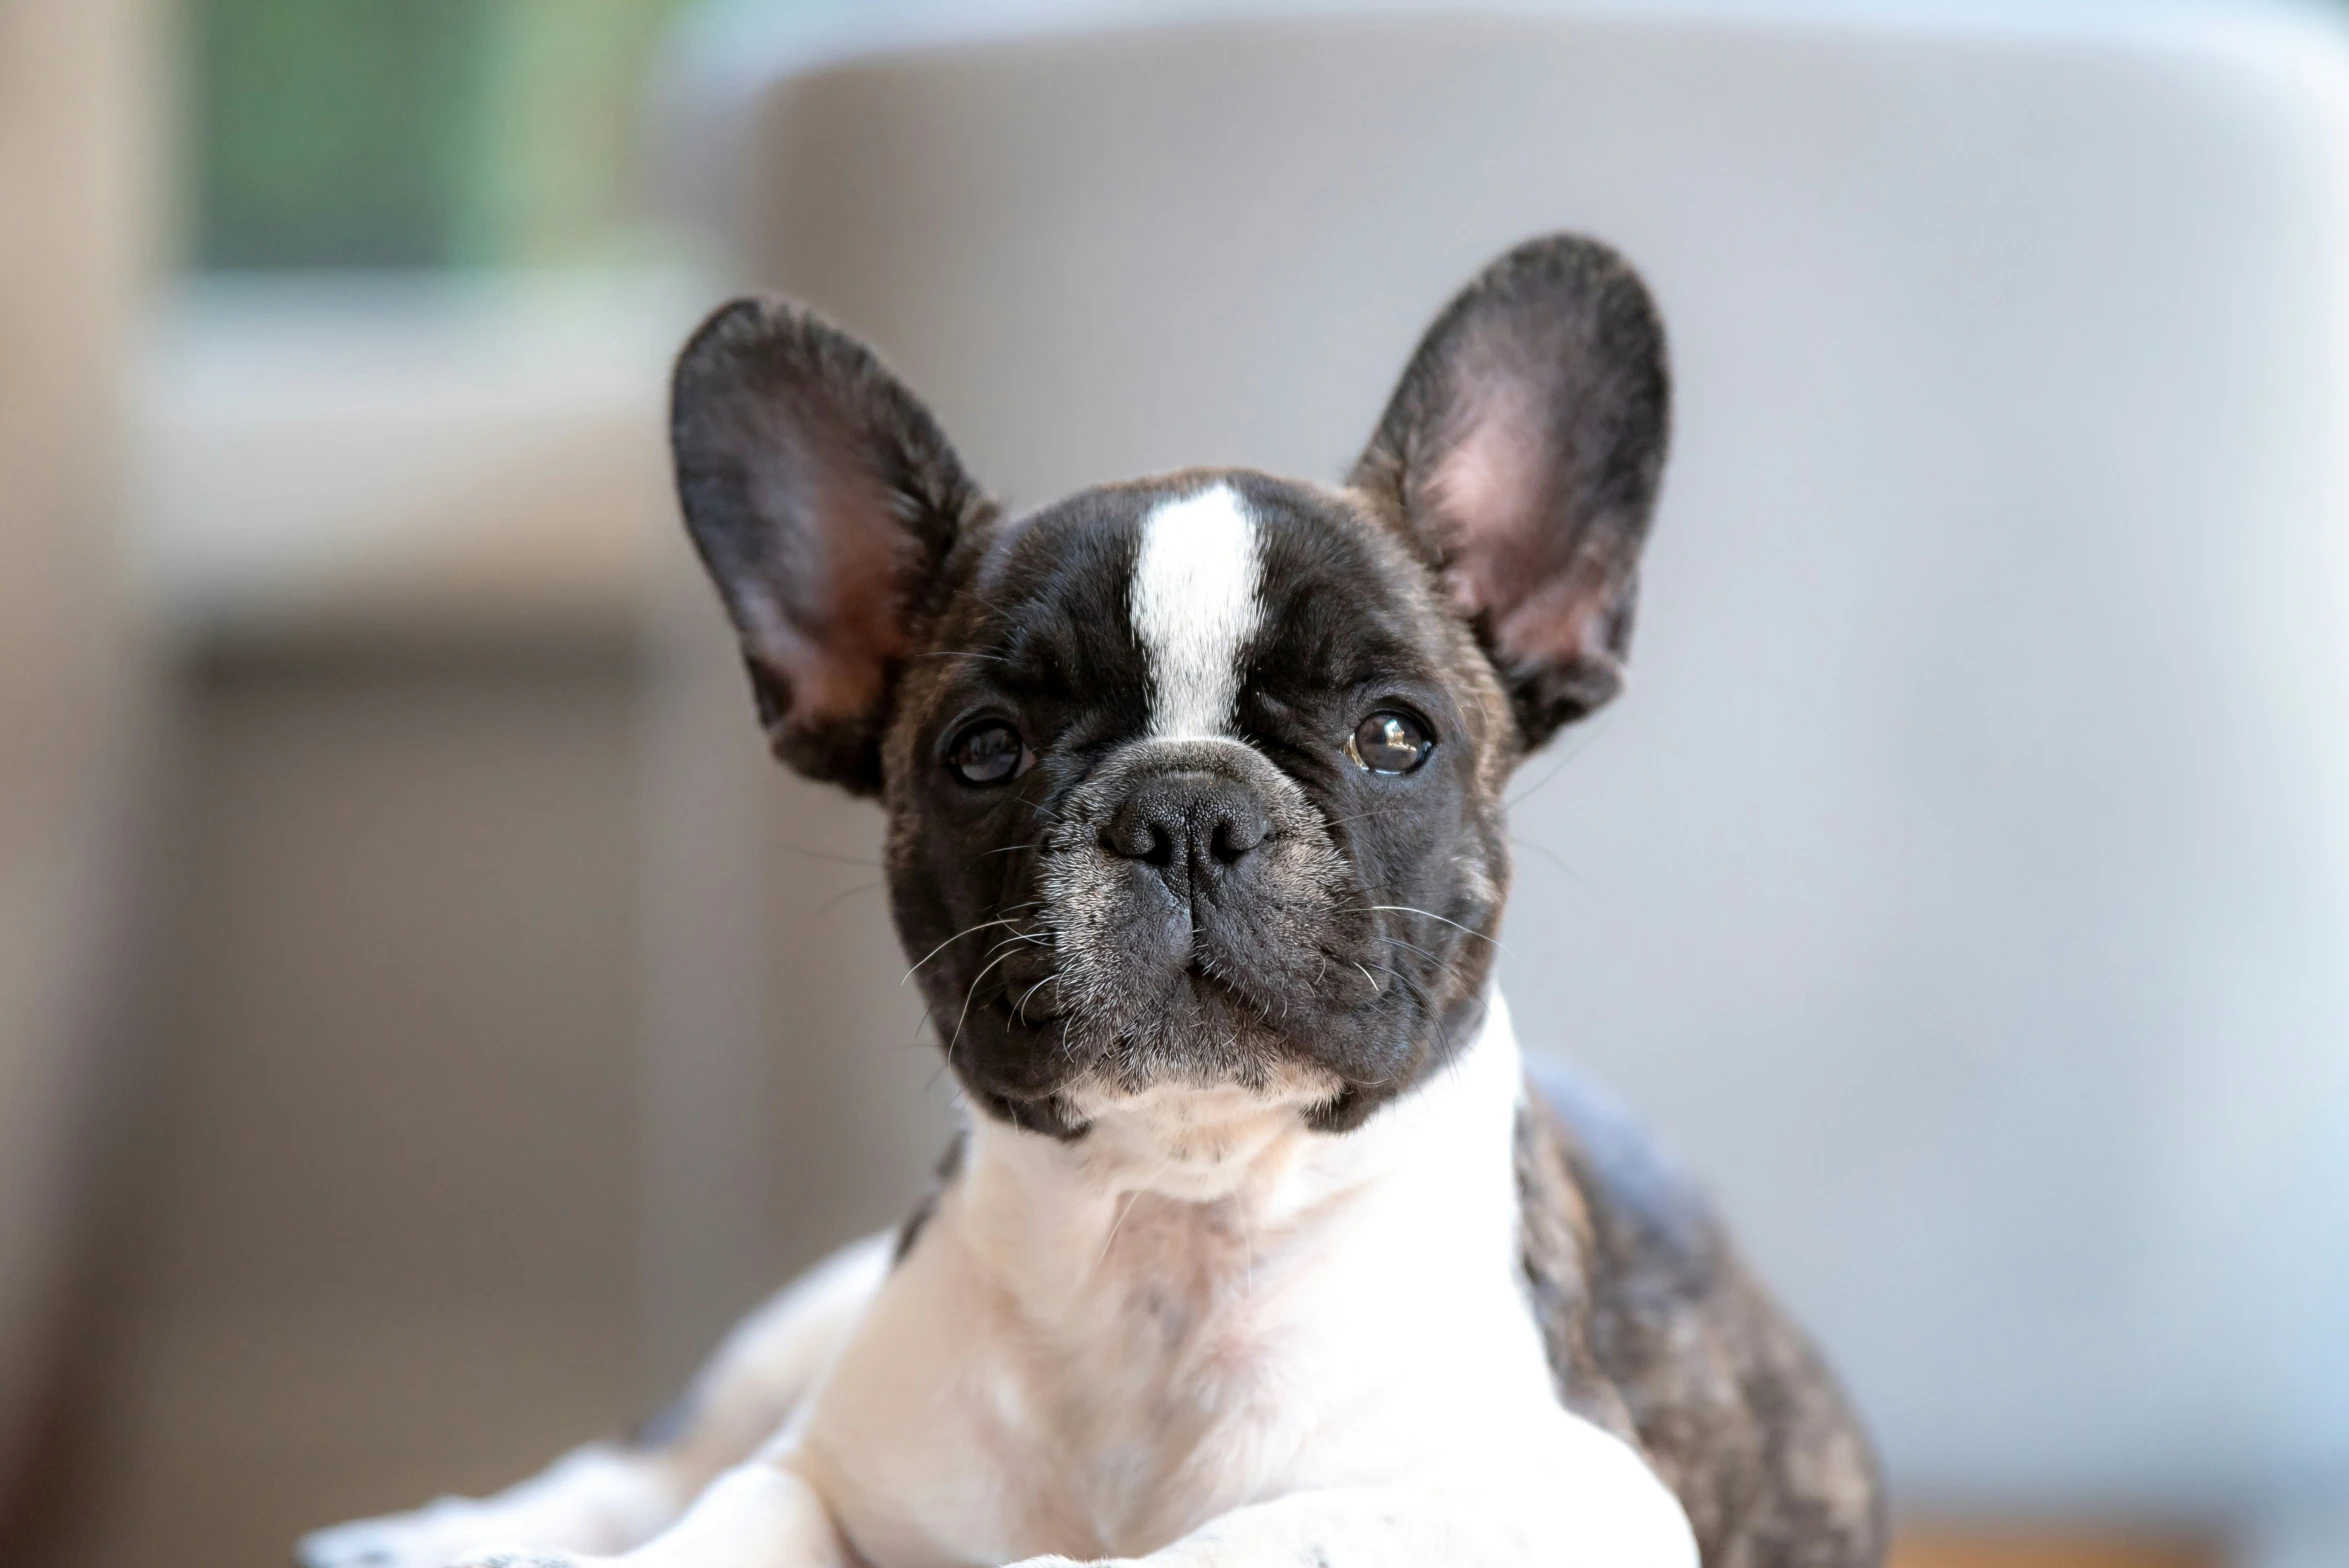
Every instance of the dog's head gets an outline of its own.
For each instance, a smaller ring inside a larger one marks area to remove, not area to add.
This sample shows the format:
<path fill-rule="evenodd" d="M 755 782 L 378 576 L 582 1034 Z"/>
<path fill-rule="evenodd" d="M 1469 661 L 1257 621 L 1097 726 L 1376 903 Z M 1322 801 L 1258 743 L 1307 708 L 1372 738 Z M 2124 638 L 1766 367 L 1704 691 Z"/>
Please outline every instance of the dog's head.
<path fill-rule="evenodd" d="M 693 537 L 739 631 L 761 720 L 779 757 L 805 773 L 883 799 L 893 912 L 952 1067 L 980 1107 L 1028 1128 L 1074 1136 L 1091 1099 L 1176 1084 L 1300 1092 L 1316 1126 L 1346 1128 L 1438 1067 L 1476 1021 L 1509 875 L 1501 790 L 1522 756 L 1615 695 L 1630 634 L 1638 560 L 1666 446 L 1668 392 L 1662 331 L 1644 287 L 1614 253 L 1584 238 L 1550 237 L 1519 246 L 1470 283 L 1428 329 L 1345 488 L 1234 470 L 1199 470 L 1091 489 L 1016 518 L 987 501 L 924 406 L 863 346 L 802 307 L 751 299 L 720 309 L 687 344 L 677 369 L 672 428 L 681 497 Z"/>

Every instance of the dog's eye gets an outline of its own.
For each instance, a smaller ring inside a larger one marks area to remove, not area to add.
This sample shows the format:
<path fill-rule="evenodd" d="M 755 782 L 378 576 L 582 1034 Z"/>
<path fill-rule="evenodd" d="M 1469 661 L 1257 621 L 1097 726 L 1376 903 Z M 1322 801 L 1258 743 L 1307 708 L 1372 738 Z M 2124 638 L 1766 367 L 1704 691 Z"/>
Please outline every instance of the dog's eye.
<path fill-rule="evenodd" d="M 1002 721 L 988 721 L 971 726 L 957 737 L 947 753 L 947 763 L 952 772 L 967 785 L 988 785 L 1004 782 L 1023 770 L 1030 757 L 1016 729 Z"/>
<path fill-rule="evenodd" d="M 1368 771 L 1387 774 L 1406 774 L 1422 764 L 1434 747 L 1434 739 L 1420 722 L 1400 712 L 1382 711 L 1365 718 L 1347 740 L 1347 754 L 1359 766 Z"/>

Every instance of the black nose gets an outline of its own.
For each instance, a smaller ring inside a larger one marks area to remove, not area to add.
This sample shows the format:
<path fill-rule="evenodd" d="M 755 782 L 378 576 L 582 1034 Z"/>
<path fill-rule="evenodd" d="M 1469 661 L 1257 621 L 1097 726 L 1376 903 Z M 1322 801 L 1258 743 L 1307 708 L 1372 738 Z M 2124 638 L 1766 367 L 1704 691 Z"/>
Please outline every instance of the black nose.
<path fill-rule="evenodd" d="M 1270 834 L 1270 822 L 1262 801 L 1250 787 L 1215 772 L 1186 770 L 1149 775 L 1137 782 L 1111 816 L 1101 836 L 1104 847 L 1119 857 L 1143 862 L 1166 872 L 1173 879 L 1214 880 L 1262 844 Z"/>

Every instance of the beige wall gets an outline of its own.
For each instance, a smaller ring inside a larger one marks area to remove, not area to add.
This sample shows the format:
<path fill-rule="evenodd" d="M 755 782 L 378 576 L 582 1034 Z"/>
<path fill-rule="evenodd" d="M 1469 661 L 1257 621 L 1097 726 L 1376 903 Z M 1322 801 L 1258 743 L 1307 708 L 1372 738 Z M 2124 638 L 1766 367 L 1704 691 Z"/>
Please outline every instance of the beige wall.
<path fill-rule="evenodd" d="M 11 849 L 38 813 L 70 796 L 101 737 L 121 625 L 119 506 L 125 357 L 147 271 L 150 201 L 148 27 L 139 0 L 78 0 L 72 5 L 13 0 L 0 8 L 0 478 L 0 709 L 9 727 L 7 792 L 0 796 L 0 832 Z"/>
<path fill-rule="evenodd" d="M 152 159 L 151 20 L 142 0 L 7 0 L 0 4 L 0 1480 L 5 1480 L 34 1396 L 64 1248 L 64 1229 L 91 1069 L 76 1048 L 89 1037 L 95 1012 L 95 949 L 107 921 L 104 888 L 118 857 L 129 677 L 118 508 L 124 350 L 147 270 Z"/>

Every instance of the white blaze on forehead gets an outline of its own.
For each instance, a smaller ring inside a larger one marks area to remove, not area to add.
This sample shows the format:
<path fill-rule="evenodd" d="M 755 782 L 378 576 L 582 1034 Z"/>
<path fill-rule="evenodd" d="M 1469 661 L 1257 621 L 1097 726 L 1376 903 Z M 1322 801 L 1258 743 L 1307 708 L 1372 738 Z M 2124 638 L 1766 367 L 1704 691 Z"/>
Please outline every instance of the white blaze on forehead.
<path fill-rule="evenodd" d="M 1239 688 L 1241 655 L 1262 620 L 1258 532 L 1236 491 L 1220 482 L 1198 493 L 1160 503 L 1145 518 L 1130 592 L 1133 630 L 1148 659 L 1152 689 L 1151 734 L 1163 738 L 1225 735 L 1230 732 Z"/>

